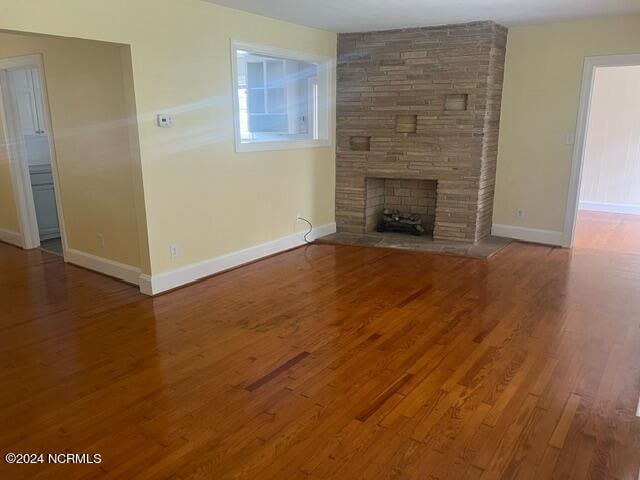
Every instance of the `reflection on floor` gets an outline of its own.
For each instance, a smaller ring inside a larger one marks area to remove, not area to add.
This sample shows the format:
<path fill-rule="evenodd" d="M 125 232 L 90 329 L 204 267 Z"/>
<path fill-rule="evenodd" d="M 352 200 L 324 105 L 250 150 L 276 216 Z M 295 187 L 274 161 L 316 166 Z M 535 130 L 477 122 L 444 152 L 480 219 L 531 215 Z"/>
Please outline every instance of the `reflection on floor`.
<path fill-rule="evenodd" d="M 63 251 L 61 238 L 55 238 L 41 241 L 40 249 L 62 256 L 63 255 Z"/>
<path fill-rule="evenodd" d="M 640 254 L 640 215 L 625 214 L 579 210 L 574 243 L 574 248 L 588 248 L 612 253 L 633 254 Z"/>
<path fill-rule="evenodd" d="M 0 464 L 0 478 L 56 478 L 85 480 L 95 478 L 330 479 L 381 478 L 424 479 L 637 479 L 640 462 L 640 418 L 636 417 L 640 382 L 640 254 L 627 254 L 630 245 L 640 243 L 640 222 L 580 214 L 574 250 L 513 242 L 488 261 L 395 249 L 315 244 L 282 253 L 154 298 L 143 297 L 134 287 L 69 264 L 47 253 L 0 244 L 0 405 L 0 452 L 82 452 L 102 454 L 102 464 Z"/>

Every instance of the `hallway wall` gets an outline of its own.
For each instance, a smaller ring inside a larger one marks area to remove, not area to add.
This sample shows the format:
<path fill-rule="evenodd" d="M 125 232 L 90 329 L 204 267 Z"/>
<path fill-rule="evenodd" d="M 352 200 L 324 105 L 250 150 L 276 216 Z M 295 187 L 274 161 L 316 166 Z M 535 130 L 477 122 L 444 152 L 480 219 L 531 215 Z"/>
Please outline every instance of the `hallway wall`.
<path fill-rule="evenodd" d="M 153 276 L 198 266 L 226 255 L 296 235 L 296 215 L 306 216 L 316 226 L 331 226 L 335 219 L 335 146 L 276 151 L 236 152 L 234 148 L 234 132 L 231 63 L 231 40 L 271 46 L 336 59 L 336 34 L 263 17 L 197 0 L 138 0 L 134 1 L 72 0 L 2 0 L 0 8 L 0 28 L 130 44 L 138 121 L 146 215 L 151 263 L 150 269 Z M 158 128 L 155 119 L 158 113 L 174 114 L 174 128 Z M 180 254 L 172 257 L 170 245 L 178 245 Z M 330 131 L 335 131 L 333 108 L 330 114 Z"/>
<path fill-rule="evenodd" d="M 0 144 L 0 240 L 9 241 L 13 243 L 17 234 L 19 234 L 20 228 L 14 197 L 8 153 L 4 147 Z M 0 143 L 4 138 L 4 126 L 0 118 Z"/>

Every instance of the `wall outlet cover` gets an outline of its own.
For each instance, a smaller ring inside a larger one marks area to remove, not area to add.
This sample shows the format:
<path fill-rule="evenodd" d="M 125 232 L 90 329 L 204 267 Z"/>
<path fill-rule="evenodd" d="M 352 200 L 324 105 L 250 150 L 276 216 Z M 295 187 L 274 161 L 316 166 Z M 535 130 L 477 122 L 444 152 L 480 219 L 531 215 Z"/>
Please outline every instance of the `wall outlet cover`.
<path fill-rule="evenodd" d="M 158 114 L 157 117 L 157 125 L 162 128 L 169 128 L 173 126 L 174 122 L 173 116 L 170 114 Z"/>

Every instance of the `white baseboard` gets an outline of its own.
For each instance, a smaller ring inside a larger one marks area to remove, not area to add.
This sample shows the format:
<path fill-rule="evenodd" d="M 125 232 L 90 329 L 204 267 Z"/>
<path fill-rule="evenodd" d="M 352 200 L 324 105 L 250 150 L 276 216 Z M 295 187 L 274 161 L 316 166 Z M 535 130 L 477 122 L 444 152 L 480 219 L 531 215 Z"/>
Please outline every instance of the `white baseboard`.
<path fill-rule="evenodd" d="M 599 202 L 581 201 L 579 204 L 579 210 L 584 210 L 605 212 L 627 214 L 631 214 L 640 215 L 640 205 L 626 204 L 620 204 Z"/>
<path fill-rule="evenodd" d="M 496 236 L 509 238 L 548 245 L 561 246 L 563 245 L 563 232 L 529 228 L 500 224 L 494 224 L 492 227 L 492 235 Z"/>
<path fill-rule="evenodd" d="M 149 295 L 153 295 L 191 283 L 199 279 L 275 254 L 304 244 L 302 234 L 293 234 L 272 241 L 193 264 L 153 276 L 142 274 L 139 278 L 140 292 Z M 313 228 L 312 232 L 306 237 L 310 241 L 336 232 L 336 223 L 330 223 Z"/>
<path fill-rule="evenodd" d="M 2 241 L 22 248 L 23 246 L 22 235 L 18 232 L 10 230 L 4 229 L 0 229 L 0 241 Z"/>
<path fill-rule="evenodd" d="M 74 249 L 68 248 L 66 252 L 65 260 L 70 263 L 119 279 L 131 284 L 138 285 L 140 276 L 140 269 L 136 267 L 111 260 Z"/>

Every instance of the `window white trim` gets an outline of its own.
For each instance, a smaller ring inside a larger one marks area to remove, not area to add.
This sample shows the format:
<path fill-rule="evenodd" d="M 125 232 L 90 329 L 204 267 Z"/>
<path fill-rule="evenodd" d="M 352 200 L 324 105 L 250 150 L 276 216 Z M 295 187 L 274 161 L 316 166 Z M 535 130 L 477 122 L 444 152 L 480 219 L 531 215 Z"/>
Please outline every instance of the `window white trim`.
<path fill-rule="evenodd" d="M 334 94 L 332 86 L 332 72 L 333 60 L 327 57 L 268 46 L 248 43 L 231 40 L 232 90 L 235 148 L 235 152 L 246 152 L 324 147 L 332 145 L 333 137 L 331 129 L 332 110 Z M 240 108 L 238 94 L 238 70 L 237 53 L 238 49 L 261 55 L 300 61 L 316 64 L 318 68 L 317 77 L 318 90 L 322 93 L 318 96 L 317 113 L 314 117 L 319 121 L 313 127 L 318 134 L 318 139 L 309 138 L 278 141 L 268 141 L 242 142 L 240 124 Z"/>

